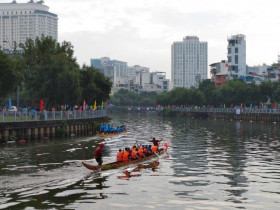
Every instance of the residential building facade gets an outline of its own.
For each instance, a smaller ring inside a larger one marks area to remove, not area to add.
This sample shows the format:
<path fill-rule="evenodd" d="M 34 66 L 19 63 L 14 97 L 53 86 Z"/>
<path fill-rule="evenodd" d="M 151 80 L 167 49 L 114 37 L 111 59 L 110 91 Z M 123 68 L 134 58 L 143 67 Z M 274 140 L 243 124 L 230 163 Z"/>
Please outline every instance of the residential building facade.
<path fill-rule="evenodd" d="M 226 84 L 227 83 L 229 78 L 228 73 L 228 65 L 227 61 L 223 60 L 221 62 L 210 64 L 211 69 L 212 81 L 214 81 L 215 85 L 216 88 L 220 88 L 221 86 Z"/>
<path fill-rule="evenodd" d="M 173 42 L 171 49 L 171 80 L 174 87 L 185 87 L 187 88 L 198 87 L 198 85 L 202 80 L 207 79 L 208 55 L 208 46 L 207 42 L 200 42 L 198 36 L 186 36 L 182 42 Z"/>
<path fill-rule="evenodd" d="M 33 2 L 35 1 L 31 0 L 27 3 L 17 3 L 15 0 L 11 3 L 0 3 L 0 45 L 2 49 L 13 49 L 13 43 L 16 42 L 17 44 L 21 43 L 25 43 L 26 39 L 30 38 L 34 40 L 38 37 L 40 38 L 42 35 L 46 36 L 50 36 L 57 41 L 58 35 L 58 18 L 56 14 L 49 12 L 49 7 L 43 4 L 43 1 Z"/>
<path fill-rule="evenodd" d="M 246 75 L 246 42 L 245 35 L 241 34 L 237 34 L 232 36 L 227 39 L 228 43 L 227 51 L 228 65 L 228 70 L 230 74 L 230 76 L 234 79 L 241 78 L 241 79 L 245 77 Z"/>
<path fill-rule="evenodd" d="M 150 72 L 149 68 L 138 65 L 127 67 L 127 62 L 112 60 L 108 57 L 104 57 L 99 59 L 91 59 L 91 66 L 98 69 L 102 73 L 112 81 L 113 85 L 112 90 L 112 95 L 120 89 L 126 89 L 130 91 L 138 93 L 143 92 L 149 92 L 154 91 L 159 93 L 162 92 L 168 92 L 170 84 L 170 80 L 166 78 L 166 72 Z"/>

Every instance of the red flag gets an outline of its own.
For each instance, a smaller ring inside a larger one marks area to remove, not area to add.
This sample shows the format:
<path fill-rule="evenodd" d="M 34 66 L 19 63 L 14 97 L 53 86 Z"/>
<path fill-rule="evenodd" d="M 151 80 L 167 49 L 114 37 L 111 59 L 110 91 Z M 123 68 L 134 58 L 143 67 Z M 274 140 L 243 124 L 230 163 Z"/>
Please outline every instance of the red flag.
<path fill-rule="evenodd" d="M 86 108 L 86 103 L 84 99 L 83 106 L 83 110 L 87 109 Z"/>
<path fill-rule="evenodd" d="M 42 98 L 40 101 L 40 111 L 43 111 L 43 105 L 44 103 Z"/>

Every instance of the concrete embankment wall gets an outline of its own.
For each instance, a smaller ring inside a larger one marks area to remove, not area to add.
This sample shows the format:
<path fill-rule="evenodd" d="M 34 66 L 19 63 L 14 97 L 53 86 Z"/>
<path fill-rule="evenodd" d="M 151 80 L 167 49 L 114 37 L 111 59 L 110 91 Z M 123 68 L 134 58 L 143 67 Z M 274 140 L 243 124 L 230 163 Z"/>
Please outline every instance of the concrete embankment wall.
<path fill-rule="evenodd" d="M 47 138 L 51 138 L 64 136 L 75 135 L 86 135 L 95 134 L 97 126 L 102 122 L 105 121 L 106 117 L 101 117 L 99 118 L 76 119 L 66 120 L 62 120 L 40 121 L 16 122 L 0 123 L 0 141 L 3 142 L 10 140 L 19 140 L 23 139 L 26 140 Z"/>
<path fill-rule="evenodd" d="M 238 115 L 234 113 L 211 112 L 207 113 L 208 112 L 190 112 L 170 111 L 166 112 L 162 111 L 159 111 L 158 114 L 160 115 L 175 116 L 201 118 L 219 119 L 230 120 L 238 120 L 251 121 L 270 122 L 274 122 L 280 123 L 280 114 L 266 113 L 242 113 Z"/>

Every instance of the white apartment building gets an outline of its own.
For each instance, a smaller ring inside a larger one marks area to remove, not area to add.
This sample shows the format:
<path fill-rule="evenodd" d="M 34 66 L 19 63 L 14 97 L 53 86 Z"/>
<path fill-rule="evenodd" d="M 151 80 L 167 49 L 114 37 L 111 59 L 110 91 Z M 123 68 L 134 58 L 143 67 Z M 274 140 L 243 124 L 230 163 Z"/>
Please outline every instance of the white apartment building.
<path fill-rule="evenodd" d="M 234 79 L 238 78 L 242 77 L 241 78 L 246 76 L 246 44 L 245 35 L 241 34 L 237 34 L 232 36 L 227 39 L 228 43 L 227 53 L 228 61 L 228 69 L 230 74 Z"/>
<path fill-rule="evenodd" d="M 128 67 L 127 76 L 130 77 L 135 77 L 136 73 L 139 72 L 149 72 L 150 69 L 149 68 L 138 65 L 133 65 L 135 66 L 130 66 Z"/>
<path fill-rule="evenodd" d="M 143 70 L 141 71 L 136 72 L 135 80 L 135 84 L 137 85 L 139 93 L 140 92 L 151 92 L 153 91 L 159 93 L 165 92 L 169 91 L 170 81 L 170 80 L 166 78 L 166 72 L 151 72 Z"/>
<path fill-rule="evenodd" d="M 143 92 L 149 92 L 154 91 L 159 93 L 163 92 L 167 92 L 170 88 L 170 80 L 166 78 L 166 72 L 150 72 L 149 68 L 138 65 L 130 66 L 128 67 L 126 62 L 114 60 L 112 60 L 108 57 L 103 57 L 99 59 L 90 59 L 91 66 L 97 69 L 107 77 L 113 82 L 112 95 L 120 89 L 126 89 L 130 91 L 138 93 Z"/>
<path fill-rule="evenodd" d="M 219 74 L 227 74 L 228 72 L 228 65 L 227 61 L 223 60 L 221 62 L 210 64 L 210 67 L 215 69 L 217 71 L 214 73 Z"/>
<path fill-rule="evenodd" d="M 0 45 L 2 49 L 11 49 L 14 42 L 18 43 L 25 43 L 26 39 L 30 38 L 34 40 L 37 37 L 46 36 L 50 36 L 56 40 L 57 40 L 58 36 L 58 18 L 56 14 L 49 12 L 49 7 L 43 4 L 45 2 L 41 1 L 35 2 L 31 0 L 27 3 L 17 3 L 15 0 L 11 3 L 0 3 Z"/>
<path fill-rule="evenodd" d="M 182 42 L 175 42 L 172 44 L 171 51 L 172 51 L 171 56 L 172 61 L 171 62 L 171 80 L 174 88 L 177 87 L 184 87 L 189 88 L 194 87 L 198 87 L 199 82 L 207 78 L 208 58 L 208 46 L 207 42 L 200 42 L 198 36 L 186 36 Z"/>

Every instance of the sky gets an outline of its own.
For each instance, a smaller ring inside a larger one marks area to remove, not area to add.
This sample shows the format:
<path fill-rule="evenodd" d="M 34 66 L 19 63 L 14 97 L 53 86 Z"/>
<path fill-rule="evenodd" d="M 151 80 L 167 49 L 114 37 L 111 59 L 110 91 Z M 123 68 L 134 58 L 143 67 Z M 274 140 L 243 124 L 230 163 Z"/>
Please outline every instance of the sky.
<path fill-rule="evenodd" d="M 107 0 L 45 0 L 45 5 L 49 6 L 49 11 L 58 15 L 58 42 L 67 41 L 72 43 L 78 63 L 90 65 L 90 58 L 109 57 L 113 59 L 127 62 L 129 66 L 138 65 L 149 67 L 151 71 L 162 71 L 167 73 L 167 77 L 170 78 L 171 72 L 171 44 L 176 41 L 182 41 L 184 36 L 198 36 L 200 40 L 208 42 L 208 65 L 227 59 L 227 38 L 232 35 L 241 34 L 246 35 L 246 54 L 247 66 L 260 65 L 264 63 L 269 65 L 276 61 L 280 50 L 280 0 L 237 0 L 233 1 L 227 0 Z M 9 3 L 13 0 L 0 0 L 1 3 Z M 18 3 L 25 3 L 29 0 L 17 0 Z"/>

